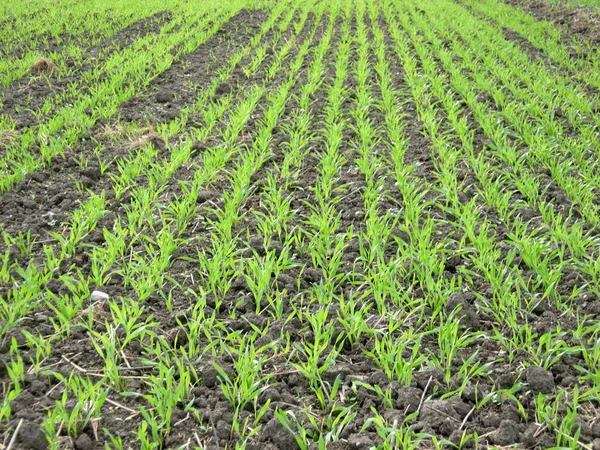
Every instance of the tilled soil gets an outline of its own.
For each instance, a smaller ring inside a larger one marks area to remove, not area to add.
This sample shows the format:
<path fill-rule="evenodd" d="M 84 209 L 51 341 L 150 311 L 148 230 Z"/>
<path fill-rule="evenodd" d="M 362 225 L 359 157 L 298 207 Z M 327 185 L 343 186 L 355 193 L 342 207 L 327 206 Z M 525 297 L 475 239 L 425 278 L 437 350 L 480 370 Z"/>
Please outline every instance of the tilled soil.
<path fill-rule="evenodd" d="M 83 74 L 100 65 L 114 52 L 127 46 L 146 34 L 157 33 L 164 24 L 170 19 L 169 13 L 162 12 L 134 23 L 118 31 L 98 44 L 85 49 L 81 64 L 76 66 L 74 61 L 70 60 L 66 61 L 67 66 L 74 72 L 68 75 L 60 74 L 57 70 L 45 76 L 32 70 L 29 76 L 15 82 L 0 91 L 3 107 L 2 114 L 5 114 L 14 121 L 17 132 L 25 128 L 35 127 L 42 120 L 47 117 L 47 114 L 37 114 L 41 107 L 47 102 L 58 102 L 58 106 L 61 106 L 60 99 L 62 94 L 71 86 L 78 86 Z"/>
<path fill-rule="evenodd" d="M 339 320 L 334 322 L 336 336 L 342 336 L 336 363 L 321 374 L 330 385 L 340 378 L 347 406 L 356 414 L 327 449 L 365 449 L 383 445 L 383 439 L 368 421 L 376 411 L 395 427 L 408 421 L 412 431 L 458 444 L 464 433 L 479 435 L 478 448 L 517 447 L 543 449 L 555 446 L 555 434 L 535 420 L 537 394 L 552 395 L 575 387 L 581 374 L 575 366 L 585 364 L 579 355 L 565 355 L 548 370 L 529 363 L 526 353 L 508 362 L 499 342 L 485 338 L 461 350 L 463 360 L 476 353 L 479 361 L 492 367 L 489 375 L 461 388 L 458 373 L 462 360 L 449 369 L 453 376 L 448 384 L 442 368 L 424 367 L 414 373 L 409 386 L 390 379 L 367 353 L 373 349 L 376 340 L 365 335 L 357 342 L 344 341 L 344 328 Z M 196 92 L 210 87 L 216 70 L 255 35 L 268 16 L 266 11 L 242 11 L 228 22 L 214 37 L 153 80 L 145 92 L 121 105 L 113 119 L 98 123 L 81 145 L 32 174 L 0 198 L 0 229 L 12 235 L 29 232 L 33 246 L 27 253 L 0 242 L 0 252 L 8 251 L 10 263 L 44 265 L 44 246 L 56 246 L 56 233 L 63 233 L 73 212 L 93 195 L 104 195 L 107 211 L 77 248 L 43 286 L 56 296 L 71 292 L 59 277 L 79 269 L 85 277 L 91 273 L 91 248 L 104 245 L 103 227 L 111 231 L 117 222 L 126 221 L 130 196 L 116 197 L 110 174 L 118 174 L 117 163 L 136 150 L 130 143 L 161 125 L 178 119 L 181 109 L 194 104 Z M 214 210 L 222 206 L 231 183 L 226 174 L 235 172 L 239 159 L 226 162 L 224 173 L 199 194 L 193 223 L 182 234 L 189 241 L 173 253 L 166 283 L 144 301 L 143 320 L 151 314 L 159 331 L 172 347 L 186 347 L 187 318 L 191 307 L 186 291 L 197 289 L 196 262 L 189 260 L 205 249 L 212 236 L 207 220 L 217 220 Z M 6 367 L 13 338 L 20 345 L 26 371 L 21 395 L 11 403 L 11 420 L 0 425 L 6 443 L 16 436 L 11 448 L 49 448 L 40 424 L 64 393 L 58 378 L 30 370 L 36 350 L 26 348 L 23 332 L 54 336 L 52 311 L 40 309 L 25 317 L 3 336 L 0 347 L 0 382 L 11 382 Z M 219 352 L 189 363 L 197 373 L 192 402 L 196 417 L 182 403 L 172 412 L 171 429 L 162 448 L 234 448 L 239 439 L 232 433 L 233 409 L 221 390 L 222 380 L 213 363 L 232 376 L 234 368 L 232 356 Z M 272 375 L 269 386 L 259 397 L 259 407 L 269 403 L 258 430 L 245 444 L 246 449 L 299 449 L 296 440 L 275 415 L 278 409 L 291 411 L 307 425 L 310 416 L 322 422 L 334 408 L 321 411 L 308 381 L 279 354 L 267 360 L 263 369 Z M 269 332 L 258 339 L 257 347 L 289 335 L 292 345 L 304 346 L 313 336 L 308 323 L 295 316 L 287 321 L 257 313 L 248 283 L 240 275 L 222 299 L 208 298 L 205 313 L 229 332 L 248 333 L 268 326 Z M 125 396 L 111 388 L 97 426 L 89 426 L 77 436 L 62 432 L 59 448 L 97 449 L 112 448 L 107 432 L 122 439 L 125 448 L 136 448 L 136 433 L 143 419 L 139 408 L 148 404 L 141 396 Z M 254 212 L 264 212 L 261 199 L 268 176 L 276 176 L 285 157 L 284 144 L 290 140 L 283 126 L 272 131 L 272 155 L 252 176 L 251 192 L 241 208 L 244 217 L 233 230 L 242 237 L 236 250 L 246 257 L 281 251 L 284 235 L 274 237 L 266 249 Z M 410 140 L 404 163 L 417 165 L 413 175 L 419 185 L 438 185 L 436 156 L 405 85 L 401 62 L 390 52 L 393 81 L 405 104 L 404 133 Z M 67 377 L 75 374 L 100 380 L 104 364 L 85 328 L 75 321 L 69 335 L 52 342 L 52 352 L 41 366 Z M 342 200 L 334 206 L 340 217 L 340 230 L 364 229 L 364 177 L 356 168 L 355 130 L 345 126 L 341 151 L 345 161 L 333 185 Z M 266 77 L 268 63 L 288 39 L 295 39 L 299 48 L 315 25 L 314 47 L 321 41 L 327 20 L 310 15 L 304 29 L 295 37 L 290 26 L 270 51 L 262 67 L 249 78 L 241 69 L 253 55 L 243 59 L 228 80 L 217 87 L 209 102 L 229 97 L 235 106 L 249 89 Z M 312 138 L 298 177 L 286 186 L 294 214 L 288 228 L 303 228 L 309 214 L 324 143 L 318 135 Z M 323 274 L 299 243 L 295 250 L 297 266 L 279 275 L 274 284 L 285 296 L 284 317 L 291 315 L 305 294 L 323 281 Z M 464 292 L 451 294 L 444 309 L 448 314 L 461 306 L 460 324 L 466 329 L 490 334 L 497 324 L 494 318 L 479 310 L 476 293 L 491 297 L 489 285 L 477 278 Z M 190 181 L 204 151 L 224 144 L 221 134 L 227 123 L 224 118 L 207 142 L 198 142 L 187 165 L 180 167 L 164 190 L 164 204 L 182 194 L 180 183 Z M 144 381 L 153 373 L 143 360 L 149 356 L 138 342 L 125 349 L 123 370 L 129 393 L 147 394 Z M 575 320 L 544 300 L 522 322 L 538 334 L 557 329 L 572 330 Z M 322 81 L 313 96 L 310 113 L 318 122 L 328 108 L 326 94 L 336 75 L 334 56 L 342 38 L 336 28 Z M 580 442 L 592 449 L 600 448 L 600 423 L 593 407 L 579 412 Z M 355 236 L 344 248 L 342 272 L 361 276 L 360 241 Z M 450 213 L 437 207 L 430 210 L 437 223 L 436 239 L 458 239 Z M 600 302 L 585 290 L 576 300 L 576 310 L 591 321 L 600 320 Z M 92 286 L 115 298 L 137 296 L 121 275 L 115 274 L 105 286 Z M 352 124 L 357 85 L 350 60 L 349 75 L 343 84 L 349 98 L 342 108 L 343 118 Z M 583 33 L 576 16 L 529 4 L 530 11 L 560 23 L 560 17 L 570 17 L 572 33 Z M 383 184 L 390 197 L 380 203 L 380 212 L 399 210 L 402 202 L 390 177 Z M 108 332 L 109 304 L 94 303 L 95 332 Z M 441 270 L 449 282 L 458 276 L 457 267 L 464 267 L 465 255 L 448 256 Z M 497 239 L 509 248 L 508 231 L 493 208 L 484 208 L 487 221 L 498 224 Z M 587 282 L 575 271 L 565 276 L 559 290 L 566 295 Z M 154 142 L 154 160 L 165 161 L 179 140 Z M 559 210 L 571 210 L 571 202 L 561 189 L 553 186 L 547 193 Z M 12 115 L 23 105 L 22 85 L 5 94 Z M 474 198 L 478 181 L 464 168 L 464 203 Z M 134 27 L 111 38 L 111 45 L 126 45 L 143 29 Z M 238 143 L 256 134 L 263 113 L 255 111 Z M 30 105 L 42 104 L 53 89 L 45 87 L 28 91 Z M 336 295 L 356 294 L 360 288 L 349 277 L 336 288 Z M 312 54 L 307 55 L 293 91 L 296 96 L 305 82 Z M 492 396 L 484 406 L 476 407 L 482 397 L 499 390 L 510 390 L 516 401 Z M 279 121 L 284 123 L 302 107 L 294 95 Z M 437 354 L 440 350 L 434 334 L 423 339 L 422 350 Z M 427 303 L 426 294 L 414 284 L 406 283 L 413 301 Z M 92 150 L 102 143 L 102 161 L 111 165 L 103 173 Z M 265 86 L 270 94 L 286 80 L 282 72 Z M 168 16 L 154 18 L 142 32 L 154 32 Z M 520 257 L 510 264 L 523 269 L 523 277 L 535 276 Z M 519 213 L 531 216 L 530 228 L 537 228 L 538 212 L 525 209 Z M 118 129 L 123 123 L 138 126 L 134 137 Z M 188 119 L 186 130 L 201 125 L 201 113 Z M 475 143 L 484 152 L 486 139 L 479 128 Z M 166 310 L 164 296 L 173 291 L 172 312 Z M 386 404 L 376 390 L 389 391 L 391 404 Z M 384 116 L 373 112 L 375 126 L 384 126 Z M 18 114 L 24 126 L 33 126 L 32 118 Z M 12 285 L 0 285 L 0 294 L 4 299 Z M 298 51 L 295 46 L 283 64 L 293 61 Z M 274 41 L 276 33 L 268 32 L 262 41 Z M 329 313 L 335 318 L 340 306 L 333 304 Z M 425 439 L 419 448 L 433 448 L 430 440 Z M 427 306 L 422 309 L 425 318 L 434 314 Z M 250 417 L 251 410 L 241 412 L 240 421 Z M 439 117 L 442 127 L 449 127 L 447 117 Z M 380 101 L 380 93 L 373 87 L 373 96 Z M 377 150 L 388 157 L 384 144 Z M 353 18 L 351 36 L 358 29 Z M 392 245 L 388 251 L 391 256 L 398 250 Z M 200 347 L 209 341 L 199 336 Z M 356 56 L 355 42 L 350 51 Z M 259 103 L 267 105 L 266 95 Z"/>
<path fill-rule="evenodd" d="M 600 44 L 600 13 L 597 8 L 577 8 L 569 9 L 563 6 L 558 6 L 542 0 L 506 0 L 506 3 L 519 7 L 541 20 L 546 20 L 563 28 L 567 33 L 567 40 L 569 34 L 574 37 L 583 38 L 596 45 Z"/>

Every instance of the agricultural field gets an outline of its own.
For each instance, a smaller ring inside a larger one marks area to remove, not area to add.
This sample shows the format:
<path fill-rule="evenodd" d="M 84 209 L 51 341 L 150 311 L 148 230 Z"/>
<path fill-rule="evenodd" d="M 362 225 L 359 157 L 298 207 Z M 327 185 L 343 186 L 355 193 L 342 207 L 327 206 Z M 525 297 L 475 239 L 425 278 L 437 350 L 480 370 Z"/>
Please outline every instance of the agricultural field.
<path fill-rule="evenodd" d="M 600 42 L 600 0 L 543 0 L 539 1 L 533 0 L 506 0 L 510 4 L 517 5 L 530 13 L 539 19 L 546 20 L 567 29 L 571 33 L 584 38 L 596 44 L 596 47 Z"/>
<path fill-rule="evenodd" d="M 573 8 L 585 7 L 596 8 L 600 7 L 600 0 L 554 0 L 551 4 L 557 5 L 561 7 L 567 7 L 568 9 Z M 538 5 L 542 5 L 539 2 Z"/>
<path fill-rule="evenodd" d="M 256 0 L 115 2 L 102 0 L 0 1 L 0 449 L 292 449 L 600 449 L 600 39 L 596 40 L 593 14 L 584 34 L 502 0 Z"/>

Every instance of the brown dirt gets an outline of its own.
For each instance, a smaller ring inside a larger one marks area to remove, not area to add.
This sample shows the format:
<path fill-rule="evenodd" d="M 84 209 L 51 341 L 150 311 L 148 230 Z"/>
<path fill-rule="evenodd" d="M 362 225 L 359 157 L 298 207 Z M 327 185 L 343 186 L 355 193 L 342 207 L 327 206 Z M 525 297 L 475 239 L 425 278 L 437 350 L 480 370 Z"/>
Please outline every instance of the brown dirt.
<path fill-rule="evenodd" d="M 0 89 L 0 97 L 2 101 L 3 109 L 2 113 L 7 115 L 15 122 L 17 130 L 34 127 L 39 124 L 39 119 L 44 120 L 45 115 L 37 116 L 33 114 L 50 99 L 56 98 L 73 84 L 79 83 L 83 74 L 95 67 L 112 54 L 130 45 L 136 40 L 145 35 L 158 32 L 162 26 L 172 18 L 170 13 L 162 12 L 134 23 L 112 35 L 96 45 L 87 48 L 80 63 L 76 64 L 70 60 L 66 61 L 67 66 L 73 71 L 69 74 L 60 74 L 56 69 L 56 65 L 44 57 L 36 62 L 32 68 L 32 76 L 13 82 L 10 86 Z M 40 73 L 53 76 L 51 78 L 39 77 Z M 90 86 L 82 86 L 80 91 L 88 90 Z"/>
<path fill-rule="evenodd" d="M 575 36 L 586 39 L 596 45 L 600 44 L 600 11 L 596 8 L 569 8 L 565 5 L 558 5 L 542 0 L 504 0 L 509 4 L 517 6 L 541 20 L 546 20 L 561 27 Z"/>

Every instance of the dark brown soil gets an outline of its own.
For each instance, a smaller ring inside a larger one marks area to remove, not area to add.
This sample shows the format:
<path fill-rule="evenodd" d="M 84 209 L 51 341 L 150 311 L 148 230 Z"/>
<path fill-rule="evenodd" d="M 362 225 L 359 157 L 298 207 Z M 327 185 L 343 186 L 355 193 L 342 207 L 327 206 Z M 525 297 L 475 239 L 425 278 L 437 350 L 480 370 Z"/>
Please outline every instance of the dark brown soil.
<path fill-rule="evenodd" d="M 63 156 L 57 155 L 47 167 L 30 174 L 10 191 L 0 197 L 0 210 L 4 211 L 0 229 L 14 235 L 24 227 L 30 234 L 37 250 L 41 252 L 42 244 L 51 242 L 50 233 L 61 230 L 70 213 L 89 197 L 89 193 L 77 191 L 76 182 L 81 183 L 86 190 L 98 194 L 110 188 L 109 175 L 116 167 L 117 160 L 149 141 L 155 141 L 161 149 L 165 143 L 156 132 L 150 131 L 135 137 L 132 142 L 125 142 L 121 145 L 115 145 L 111 135 L 119 132 L 120 126 L 117 120 L 131 121 L 128 111 L 132 111 L 142 123 L 148 111 L 147 101 L 166 110 L 168 117 L 161 118 L 161 111 L 153 110 L 153 126 L 160 122 L 169 121 L 178 116 L 180 108 L 194 101 L 195 89 L 210 82 L 212 74 L 227 60 L 228 52 L 233 52 L 235 47 L 231 45 L 234 30 L 239 23 L 248 24 L 250 30 L 256 30 L 248 19 L 249 13 L 241 13 L 240 22 L 233 20 L 224 26 L 223 31 L 197 50 L 187 55 L 154 80 L 148 90 L 143 92 L 137 97 L 121 105 L 113 120 L 100 120 L 89 133 L 87 139 Z M 157 102 L 154 92 L 165 92 L 166 86 L 176 89 L 179 97 L 165 104 Z M 101 156 L 105 162 L 111 162 L 107 173 L 101 174 L 94 150 L 99 145 L 104 145 L 107 152 Z M 0 148 L 15 138 L 16 133 L 4 133 L 0 142 Z M 183 82 L 188 78 L 196 79 L 199 86 Z M 209 58 L 210 53 L 216 55 L 216 60 Z M 174 77 L 179 77 L 179 83 L 174 83 Z M 0 242 L 0 249 L 4 249 L 4 242 Z M 129 39 L 126 32 L 121 38 Z M 129 106 L 138 104 L 137 109 Z M 263 19 L 259 16 L 256 23 Z"/>
<path fill-rule="evenodd" d="M 504 0 L 509 4 L 517 6 L 541 20 L 546 20 L 561 27 L 575 36 L 586 39 L 596 45 L 600 45 L 600 10 L 597 8 L 569 8 L 565 5 L 550 4 L 552 3 L 542 0 Z"/>
<path fill-rule="evenodd" d="M 84 74 L 100 64 L 113 53 L 125 48 L 144 35 L 158 32 L 163 25 L 169 21 L 171 17 L 170 13 L 161 12 L 130 25 L 120 30 L 96 45 L 87 48 L 80 62 L 65 61 L 73 73 L 67 74 L 60 74 L 55 63 L 43 57 L 32 66 L 31 76 L 15 82 L 6 88 L 0 90 L 3 108 L 2 113 L 14 120 L 16 130 L 34 127 L 48 115 L 36 116 L 36 112 L 48 101 L 53 101 L 71 86 L 75 86 L 79 84 Z M 87 90 L 91 86 L 81 86 L 79 92 Z"/>
<path fill-rule="evenodd" d="M 75 35 L 71 34 L 64 34 L 58 39 L 50 31 L 42 32 L 38 29 L 35 35 L 18 43 L 10 42 L 0 48 L 0 54 L 21 58 L 28 52 L 32 50 L 36 50 L 41 54 L 51 54 L 55 52 L 60 53 L 61 49 L 69 45 L 80 45 L 85 42 L 99 41 L 97 30 L 91 30 L 87 32 Z M 48 15 L 48 11 L 41 9 L 33 13 L 19 18 L 19 22 L 26 23 Z M 118 30 L 119 24 L 112 18 L 103 17 L 101 19 L 97 12 L 88 12 L 97 20 L 104 20 L 109 25 L 109 29 Z M 18 27 L 15 19 L 11 17 L 3 27 Z M 75 20 L 70 14 L 64 17 L 65 21 Z"/>
<path fill-rule="evenodd" d="M 206 87 L 210 81 L 215 66 L 227 60 L 228 56 L 233 55 L 242 45 L 246 44 L 259 29 L 256 21 L 263 17 L 255 17 L 256 13 L 242 12 L 233 20 L 223 25 L 211 42 L 184 56 L 181 62 L 171 67 L 157 77 L 151 84 L 151 88 L 142 95 L 134 97 L 120 106 L 116 115 L 125 122 L 134 122 L 142 124 L 154 125 L 171 121 L 179 116 L 181 108 L 188 106 L 195 100 L 195 93 Z M 222 95 L 234 89 L 236 81 L 232 80 L 218 88 L 217 95 Z M 236 31 L 242 35 L 247 41 L 235 38 Z M 237 75 L 242 75 L 240 70 Z M 218 45 L 212 44 L 218 41 Z"/>

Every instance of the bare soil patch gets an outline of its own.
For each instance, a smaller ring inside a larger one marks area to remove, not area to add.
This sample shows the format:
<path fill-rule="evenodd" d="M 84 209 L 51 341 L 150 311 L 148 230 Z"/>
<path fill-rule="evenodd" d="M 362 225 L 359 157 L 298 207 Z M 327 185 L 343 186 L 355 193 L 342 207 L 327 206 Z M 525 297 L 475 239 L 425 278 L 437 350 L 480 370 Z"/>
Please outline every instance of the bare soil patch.
<path fill-rule="evenodd" d="M 566 31 L 574 36 L 586 39 L 595 45 L 600 45 L 600 11 L 596 8 L 568 8 L 564 5 L 552 4 L 546 1 L 540 0 L 506 0 L 506 3 L 517 6 L 541 20 L 546 20 L 551 23 L 559 25 Z"/>

